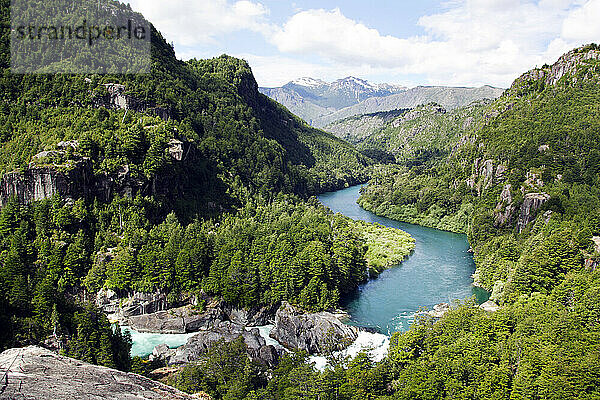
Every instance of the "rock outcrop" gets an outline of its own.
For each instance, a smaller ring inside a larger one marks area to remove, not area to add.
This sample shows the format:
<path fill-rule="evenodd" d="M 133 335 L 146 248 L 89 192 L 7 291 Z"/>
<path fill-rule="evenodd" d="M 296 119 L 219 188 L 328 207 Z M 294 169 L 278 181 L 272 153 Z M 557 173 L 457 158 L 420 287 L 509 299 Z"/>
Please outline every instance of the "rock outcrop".
<path fill-rule="evenodd" d="M 517 229 L 520 234 L 525 227 L 525 226 L 530 223 L 533 219 L 534 214 L 544 203 L 550 199 L 550 195 L 543 193 L 529 193 L 525 194 L 523 202 L 521 206 L 520 213 L 517 224 Z"/>
<path fill-rule="evenodd" d="M 334 350 L 342 350 L 352 343 L 357 337 L 359 332 L 358 328 L 343 324 L 335 315 L 328 312 L 312 313 L 304 313 L 299 309 L 293 306 L 288 303 L 284 302 L 277 312 L 275 318 L 275 325 L 270 334 L 270 336 L 278 341 L 284 346 L 289 349 L 305 350 L 310 354 L 316 354 Z"/>
<path fill-rule="evenodd" d="M 102 288 L 96 295 L 96 304 L 107 314 L 111 314 L 112 319 L 117 319 L 125 322 L 129 317 L 153 313 L 165 310 L 169 307 L 169 303 L 165 294 L 160 292 L 154 293 L 133 292 L 128 296 L 120 299 L 116 292 L 109 289 Z M 106 257 L 110 260 L 110 253 Z"/>
<path fill-rule="evenodd" d="M 271 306 L 272 307 L 266 306 L 258 308 L 241 309 L 225 304 L 218 305 L 225 314 L 228 320 L 238 325 L 251 326 L 263 326 L 272 323 L 274 320 L 277 307 Z"/>
<path fill-rule="evenodd" d="M 510 222 L 512 217 L 515 210 L 515 205 L 513 205 L 513 199 L 511 191 L 511 184 L 506 184 L 503 188 L 503 190 L 500 195 L 500 199 L 494 211 L 495 217 L 495 226 L 503 226 Z"/>
<path fill-rule="evenodd" d="M 128 93 L 124 85 L 115 83 L 106 83 L 104 86 L 106 90 L 106 94 L 94 97 L 93 102 L 96 107 L 99 107 L 111 109 L 116 109 L 131 110 L 139 112 L 146 112 L 158 116 L 164 120 L 168 120 L 172 118 L 172 114 L 171 110 L 142 101 Z"/>
<path fill-rule="evenodd" d="M 102 289 L 97 295 L 97 304 L 107 313 L 112 314 L 113 319 L 119 319 L 125 324 L 140 332 L 159 333 L 186 333 L 209 329 L 223 321 L 228 321 L 241 326 L 265 326 L 274 320 L 276 308 L 272 307 L 266 307 L 246 309 L 239 309 L 225 303 L 217 303 L 203 312 L 199 312 L 193 309 L 191 305 L 175 308 L 167 308 L 166 297 L 162 294 L 145 294 L 137 293 L 125 300 L 116 298 L 114 292 Z M 106 296 L 112 296 L 109 300 Z"/>
<path fill-rule="evenodd" d="M 431 310 L 427 311 L 427 314 L 435 318 L 442 318 L 451 308 L 450 304 L 446 303 L 440 303 L 433 306 L 433 310 Z"/>
<path fill-rule="evenodd" d="M 487 312 L 494 312 L 499 310 L 500 308 L 496 303 L 490 300 L 487 301 L 479 306 L 481 309 Z"/>
<path fill-rule="evenodd" d="M 159 400 L 166 399 L 181 400 L 194 399 L 194 397 L 158 382 L 148 379 L 136 374 L 123 372 L 58 355 L 40 347 L 31 346 L 23 348 L 15 348 L 4 351 L 0 355 L 0 370 L 7 371 L 7 378 L 0 383 L 0 399 L 50 399 L 57 400 L 88 399 L 106 399 Z"/>
<path fill-rule="evenodd" d="M 127 319 L 129 326 L 137 331 L 142 332 L 170 334 L 176 334 L 194 332 L 209 329 L 227 318 L 220 308 L 213 308 L 201 313 L 197 312 L 190 306 L 185 306 L 151 313 L 131 316 Z"/>
<path fill-rule="evenodd" d="M 494 184 L 506 180 L 506 174 L 509 170 L 505 165 L 499 164 L 495 166 L 494 160 L 490 159 L 484 160 L 486 159 L 477 158 L 474 162 L 472 175 L 465 181 L 470 188 L 477 190 L 478 197 L 485 190 L 489 188 Z"/>
<path fill-rule="evenodd" d="M 546 66 L 528 71 L 516 80 L 513 84 L 510 90 L 514 90 L 520 86 L 522 82 L 533 81 L 542 81 L 546 85 L 556 85 L 560 79 L 569 74 L 575 81 L 579 78 L 586 79 L 594 75 L 590 72 L 580 77 L 576 76 L 579 70 L 585 69 L 585 60 L 600 60 L 600 50 L 590 48 L 586 50 L 586 45 L 584 47 L 572 50 L 564 54 L 558 59 L 556 63 L 551 66 Z"/>
<path fill-rule="evenodd" d="M 86 196 L 92 189 L 92 172 L 91 165 L 87 159 L 83 159 L 68 165 L 63 165 L 59 168 L 48 166 L 32 166 L 22 172 L 18 171 L 5 173 L 0 183 L 0 207 L 4 206 L 12 196 L 21 204 L 29 204 L 36 201 L 52 197 L 57 194 L 66 199 L 75 199 Z"/>
<path fill-rule="evenodd" d="M 213 346 L 220 342 L 231 342 L 241 337 L 246 345 L 248 354 L 251 359 L 268 367 L 272 367 L 276 366 L 279 360 L 280 352 L 273 345 L 267 345 L 265 340 L 260 334 L 258 328 L 246 329 L 242 326 L 233 323 L 229 321 L 216 323 L 208 330 L 200 332 L 188 339 L 187 343 L 175 349 L 170 349 L 164 345 L 156 346 L 151 357 L 165 360 L 170 365 L 181 365 L 190 363 L 196 361 Z"/>

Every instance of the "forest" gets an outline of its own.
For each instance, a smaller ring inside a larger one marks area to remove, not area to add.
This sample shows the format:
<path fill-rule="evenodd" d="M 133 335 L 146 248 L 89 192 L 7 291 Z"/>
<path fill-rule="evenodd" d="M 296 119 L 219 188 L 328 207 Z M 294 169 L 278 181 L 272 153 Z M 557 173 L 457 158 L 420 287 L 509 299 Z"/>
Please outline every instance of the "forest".
<path fill-rule="evenodd" d="M 147 374 L 150 363 L 130 356 L 131 339 L 90 302 L 102 287 L 121 293 L 161 291 L 174 304 L 196 296 L 212 296 L 241 307 L 291 302 L 309 311 L 332 310 L 362 282 L 405 258 L 415 246 L 410 236 L 333 214 L 311 196 L 369 180 L 358 202 L 367 210 L 402 221 L 467 234 L 477 261 L 476 283 L 489 290 L 502 309 L 489 315 L 469 300 L 458 302 L 442 320 L 421 316 L 407 333 L 394 333 L 387 358 L 376 364 L 366 352 L 350 359 L 328 354 L 331 367 L 319 372 L 302 351 L 285 354 L 276 368 L 269 371 L 249 360 L 242 341 L 214 345 L 198 362 L 187 366 L 169 383 L 189 393 L 204 391 L 216 399 L 477 399 L 597 399 L 600 380 L 600 278 L 597 269 L 599 253 L 593 239 L 600 235 L 600 146 L 600 61 L 583 55 L 598 53 L 595 44 L 568 52 L 575 68 L 551 85 L 543 77 L 553 73 L 549 65 L 519 78 L 501 98 L 445 113 L 435 105 L 420 106 L 397 126 L 387 126 L 364 140 L 358 148 L 312 127 L 260 93 L 248 63 L 225 55 L 211 60 L 178 61 L 172 46 L 153 28 L 151 46 L 152 74 L 12 74 L 10 68 L 8 0 L 1 0 L 0 109 L 0 171 L 3 179 L 48 170 L 65 177 L 74 171 L 85 171 L 87 189 L 74 196 L 54 196 L 24 205 L 13 196 L 3 200 L 0 218 L 0 349 L 39 343 L 54 335 L 65 338 L 64 354 L 96 364 Z M 117 88 L 131 107 L 124 110 L 113 103 L 110 90 Z M 532 199 L 541 199 L 539 206 L 523 206 Z M 125 5 L 117 13 L 133 13 Z"/>

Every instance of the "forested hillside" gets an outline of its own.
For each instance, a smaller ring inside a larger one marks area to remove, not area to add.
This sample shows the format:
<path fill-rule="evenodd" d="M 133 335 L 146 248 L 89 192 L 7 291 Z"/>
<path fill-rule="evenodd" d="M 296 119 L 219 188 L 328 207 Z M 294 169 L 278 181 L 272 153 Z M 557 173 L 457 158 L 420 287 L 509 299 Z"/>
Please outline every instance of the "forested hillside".
<path fill-rule="evenodd" d="M 340 297 L 367 277 L 366 238 L 350 220 L 328 214 L 322 206 L 304 204 L 312 194 L 364 181 L 371 160 L 343 141 L 309 126 L 260 93 L 247 62 L 226 56 L 205 60 L 178 61 L 171 46 L 153 29 L 151 47 L 152 73 L 131 75 L 13 74 L 10 69 L 8 1 L 2 1 L 2 43 L 0 89 L 0 157 L 1 185 L 0 292 L 1 348 L 40 342 L 51 333 L 67 340 L 65 352 L 94 363 L 129 369 L 128 340 L 112 330 L 104 314 L 85 304 L 102 286 L 124 295 L 135 292 L 164 293 L 172 304 L 182 302 L 200 293 L 214 295 L 239 306 L 271 304 L 286 300 L 317 310 L 336 307 Z M 101 2 L 109 15 L 139 16 L 119 2 Z M 100 4 L 82 2 L 76 10 L 99 10 Z M 37 1 L 35 7 L 50 6 Z"/>
<path fill-rule="evenodd" d="M 501 398 L 590 399 L 598 397 L 598 340 L 600 333 L 597 310 L 600 306 L 597 265 L 599 255 L 596 242 L 600 232 L 600 198 L 597 189 L 600 121 L 597 111 L 600 104 L 600 52 L 595 44 L 573 50 L 560 58 L 556 64 L 531 71 L 518 78 L 506 94 L 483 110 L 483 124 L 479 128 L 461 133 L 459 142 L 449 152 L 433 155 L 417 165 L 381 169 L 370 182 L 360 200 L 362 205 L 382 214 L 406 220 L 424 215 L 423 220 L 412 221 L 468 233 L 477 261 L 476 282 L 492 291 L 492 298 L 501 304 L 501 310 L 489 315 L 466 304 L 449 313 L 439 322 L 423 321 L 406 334 L 395 336 L 387 362 L 377 367 L 386 370 L 395 398 Z M 417 153 L 427 146 L 414 146 Z"/>

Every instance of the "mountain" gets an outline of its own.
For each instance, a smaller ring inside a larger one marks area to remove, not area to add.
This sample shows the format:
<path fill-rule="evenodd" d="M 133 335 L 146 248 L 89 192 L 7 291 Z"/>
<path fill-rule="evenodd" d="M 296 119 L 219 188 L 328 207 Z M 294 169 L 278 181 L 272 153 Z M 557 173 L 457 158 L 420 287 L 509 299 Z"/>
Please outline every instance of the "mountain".
<path fill-rule="evenodd" d="M 163 307 L 189 303 L 206 296 L 227 297 L 227 302 L 248 305 L 289 301 L 324 310 L 337 307 L 342 294 L 355 288 L 367 275 L 365 240 L 347 219 L 330 214 L 310 197 L 314 194 L 363 182 L 373 161 L 342 140 L 310 126 L 260 91 L 248 63 L 225 55 L 207 60 L 178 61 L 172 48 L 157 30 L 151 30 L 151 74 L 12 74 L 10 68 L 9 29 L 3 29 L 0 38 L 0 320 L 0 348 L 41 343 L 51 334 L 65 354 L 89 362 L 126 370 L 132 368 L 129 339 L 111 325 L 106 316 L 90 301 L 103 287 L 123 298 L 157 296 Z M 78 0 L 78 7 L 70 0 L 49 3 L 35 0 L 26 3 L 33 8 L 53 12 L 58 5 L 74 12 L 68 15 L 75 21 L 102 7 L 126 20 L 136 16 L 129 6 L 115 1 L 101 2 Z M 9 1 L 1 0 L 3 26 L 9 26 Z M 325 261 L 316 269 L 310 261 L 316 257 Z"/>
<path fill-rule="evenodd" d="M 596 111 L 600 104 L 600 47 L 593 44 L 575 49 L 563 55 L 553 64 L 534 69 L 517 78 L 504 95 L 491 104 L 473 109 L 475 123 L 460 131 L 456 125 L 437 125 L 443 130 L 431 137 L 441 140 L 430 143 L 412 141 L 410 151 L 416 155 L 427 154 L 423 159 L 408 158 L 397 165 L 380 166 L 358 200 L 360 205 L 379 214 L 400 220 L 467 234 L 477 263 L 473 284 L 486 288 L 500 308 L 494 312 L 477 312 L 469 303 L 459 304 L 437 323 L 420 322 L 407 334 L 394 336 L 388 357 L 395 398 L 442 398 L 452 393 L 469 393 L 472 398 L 516 398 L 581 399 L 598 397 L 597 371 L 600 306 L 598 266 L 600 262 L 600 146 L 600 115 Z M 389 127 L 389 136 L 379 143 L 387 148 L 389 141 L 402 144 L 411 130 Z"/>
<path fill-rule="evenodd" d="M 448 110 L 434 103 L 418 106 L 413 109 L 399 110 L 354 116 L 334 122 L 326 127 L 328 131 L 341 138 L 355 144 L 361 151 L 370 150 L 384 151 L 394 156 L 398 162 L 409 161 L 416 162 L 426 154 L 442 153 L 449 154 L 453 147 L 457 146 L 465 133 L 471 131 L 482 124 L 484 111 L 492 101 L 485 99 L 470 104 L 466 106 Z M 421 151 L 420 155 L 416 155 L 415 151 Z"/>
<path fill-rule="evenodd" d="M 3 75 L 0 84 L 3 107 L 0 111 L 2 137 L 0 143 L 0 170 L 4 175 L 0 188 L 0 204 L 5 204 L 12 195 L 25 202 L 42 199 L 56 193 L 66 197 L 111 200 L 115 195 L 142 196 L 153 195 L 168 210 L 173 203 L 180 215 L 208 214 L 243 203 L 247 197 L 257 195 L 272 196 L 275 191 L 306 196 L 366 179 L 364 169 L 371 162 L 349 145 L 329 134 L 310 127 L 274 101 L 259 93 L 257 84 L 247 63 L 227 56 L 184 63 L 175 58 L 174 51 L 155 30 L 152 37 L 152 75 Z M 52 176 L 47 185 L 35 185 L 42 173 Z M 8 54 L 4 54 L 3 67 L 9 69 Z M 13 117 L 24 112 L 29 114 L 20 118 Z"/>
<path fill-rule="evenodd" d="M 373 85 L 366 81 L 353 77 L 349 77 L 330 83 L 306 77 L 292 81 L 279 88 L 259 88 L 261 92 L 284 105 L 291 111 L 311 124 L 316 126 L 313 122 L 319 118 L 343 108 L 351 106 L 371 97 L 384 97 L 399 92 L 405 88 L 391 85 Z"/>
<path fill-rule="evenodd" d="M 353 77 L 348 77 L 329 83 L 311 78 L 303 78 L 290 82 L 280 88 L 259 88 L 261 92 L 277 101 L 285 106 L 292 112 L 316 127 L 324 127 L 335 121 L 356 115 L 407 108 L 412 108 L 422 104 L 434 102 L 450 109 L 466 105 L 474 101 L 486 98 L 495 100 L 504 90 L 487 86 L 476 88 L 429 87 L 421 86 L 410 89 L 404 87 L 386 84 L 373 84 L 367 81 Z"/>
<path fill-rule="evenodd" d="M 410 109 L 403 109 L 399 110 L 385 111 L 368 114 L 363 114 L 349 117 L 333 122 L 323 129 L 331 133 L 335 136 L 354 144 L 360 143 L 364 139 L 370 136 L 387 125 L 391 121 L 400 116 L 406 113 Z"/>

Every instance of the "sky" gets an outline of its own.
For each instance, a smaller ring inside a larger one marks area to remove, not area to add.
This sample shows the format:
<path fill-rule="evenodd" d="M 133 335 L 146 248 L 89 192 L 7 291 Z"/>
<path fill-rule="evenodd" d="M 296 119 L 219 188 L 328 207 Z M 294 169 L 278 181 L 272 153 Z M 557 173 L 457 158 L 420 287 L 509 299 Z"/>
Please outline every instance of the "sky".
<path fill-rule="evenodd" d="M 359 77 L 375 83 L 389 83 L 412 87 L 419 85 L 480 86 L 486 84 L 506 88 L 522 73 L 535 67 L 554 63 L 560 55 L 575 47 L 592 42 L 600 43 L 600 0 L 347 0 L 341 1 L 319 0 L 171 0 L 128 0 L 133 9 L 140 12 L 157 27 L 168 41 L 173 43 L 178 57 L 185 60 L 192 58 L 210 58 L 225 54 L 242 58 L 248 61 L 260 86 L 277 87 L 302 76 L 331 81 L 349 76 Z"/>

